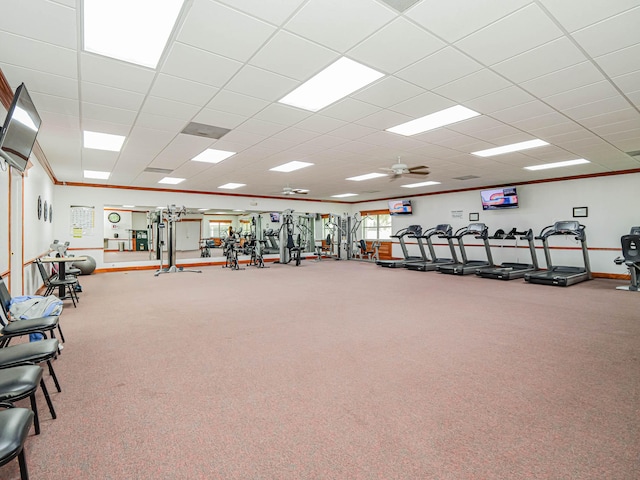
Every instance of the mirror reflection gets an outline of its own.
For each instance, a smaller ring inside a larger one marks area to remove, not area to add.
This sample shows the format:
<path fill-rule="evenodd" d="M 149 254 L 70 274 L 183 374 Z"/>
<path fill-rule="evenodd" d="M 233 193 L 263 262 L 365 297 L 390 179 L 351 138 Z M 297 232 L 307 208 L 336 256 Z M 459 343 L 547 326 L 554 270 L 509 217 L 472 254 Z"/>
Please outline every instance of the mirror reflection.
<path fill-rule="evenodd" d="M 280 212 L 222 210 L 170 206 L 166 207 L 109 205 L 104 207 L 104 263 L 145 261 L 160 262 L 161 257 L 166 263 L 169 249 L 169 232 L 170 220 L 167 208 L 181 211 L 175 222 L 174 238 L 175 246 L 174 257 L 177 261 L 187 259 L 219 260 L 225 256 L 223 250 L 226 240 L 233 238 L 240 247 L 239 255 L 250 255 L 249 246 L 258 241 L 262 247 L 262 255 L 279 255 L 281 243 L 292 240 L 305 253 L 313 253 L 318 240 L 323 238 L 323 219 L 326 215 L 290 211 Z"/>

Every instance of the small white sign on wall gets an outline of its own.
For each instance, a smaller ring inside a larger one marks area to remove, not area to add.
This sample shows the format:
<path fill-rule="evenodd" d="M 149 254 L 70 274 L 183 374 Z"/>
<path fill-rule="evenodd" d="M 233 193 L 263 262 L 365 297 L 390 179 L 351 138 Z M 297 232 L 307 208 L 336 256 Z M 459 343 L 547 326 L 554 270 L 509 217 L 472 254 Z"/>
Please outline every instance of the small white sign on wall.
<path fill-rule="evenodd" d="M 463 210 L 452 210 L 451 213 L 451 218 L 454 219 L 462 219 L 463 217 Z"/>

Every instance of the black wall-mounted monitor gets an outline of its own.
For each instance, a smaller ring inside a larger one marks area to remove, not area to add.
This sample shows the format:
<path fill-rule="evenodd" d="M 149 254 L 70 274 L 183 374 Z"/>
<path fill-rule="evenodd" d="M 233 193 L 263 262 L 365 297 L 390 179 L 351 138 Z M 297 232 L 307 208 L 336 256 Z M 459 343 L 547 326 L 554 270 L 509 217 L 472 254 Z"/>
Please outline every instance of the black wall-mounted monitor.
<path fill-rule="evenodd" d="M 502 188 L 499 188 L 481 191 L 482 210 L 492 210 L 514 208 L 518 208 L 519 205 L 517 192 L 515 187 L 506 187 Z"/>
<path fill-rule="evenodd" d="M 388 200 L 389 211 L 390 215 L 412 215 L 412 207 L 411 200 Z"/>
<path fill-rule="evenodd" d="M 0 133 L 0 156 L 6 160 L 13 167 L 22 172 L 26 169 L 33 146 L 41 124 L 41 119 L 23 82 L 16 90 L 15 94 L 5 120 L 4 124 Z"/>
<path fill-rule="evenodd" d="M 270 215 L 270 221 L 276 223 L 276 222 L 280 222 L 280 213 L 278 212 L 271 212 Z"/>

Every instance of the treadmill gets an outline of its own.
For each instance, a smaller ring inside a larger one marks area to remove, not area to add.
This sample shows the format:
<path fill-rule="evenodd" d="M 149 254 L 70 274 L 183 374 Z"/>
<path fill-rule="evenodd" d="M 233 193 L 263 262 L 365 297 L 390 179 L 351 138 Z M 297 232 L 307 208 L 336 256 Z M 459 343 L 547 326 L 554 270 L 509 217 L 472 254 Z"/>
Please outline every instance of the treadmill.
<path fill-rule="evenodd" d="M 452 240 L 452 227 L 448 224 L 440 224 L 435 227 L 426 230 L 419 239 L 419 241 L 425 238 L 430 255 L 430 259 L 428 258 L 424 261 L 419 261 L 407 263 L 405 266 L 407 269 L 419 271 L 433 271 L 437 270 L 438 266 L 443 264 L 456 263 L 458 262 L 454 246 Z M 432 239 L 434 235 L 438 235 L 438 238 L 446 238 L 451 252 L 451 258 L 438 258 L 436 255 Z"/>
<path fill-rule="evenodd" d="M 378 260 L 376 264 L 383 267 L 392 268 L 403 268 L 407 263 L 418 261 L 424 261 L 424 257 L 413 256 L 409 256 L 404 237 L 409 236 L 416 238 L 420 237 L 422 233 L 422 227 L 419 225 L 411 225 L 400 230 L 393 235 L 391 235 L 391 238 L 397 238 L 400 244 L 403 254 L 404 259 L 386 260 Z M 419 243 L 423 254 L 426 257 L 422 243 Z"/>
<path fill-rule="evenodd" d="M 560 286 L 569 286 L 584 281 L 592 279 L 587 247 L 585 231 L 585 226 L 576 221 L 559 221 L 551 225 L 544 228 L 536 239 L 542 240 L 547 266 L 547 270 L 543 271 L 526 273 L 524 278 L 526 282 Z M 582 251 L 584 267 L 570 266 L 554 266 L 552 263 L 548 241 L 549 237 L 559 235 L 573 235 L 576 240 L 580 241 Z"/>
<path fill-rule="evenodd" d="M 462 262 L 458 262 L 449 264 L 442 264 L 438 265 L 437 271 L 447 274 L 466 275 L 474 273 L 480 268 L 493 266 L 493 261 L 488 239 L 488 227 L 483 223 L 473 223 L 465 227 L 458 229 L 452 237 L 457 239 L 458 244 L 462 259 Z M 487 260 L 468 260 L 463 240 L 463 236 L 474 235 L 476 239 L 481 239 L 484 244 Z"/>
<path fill-rule="evenodd" d="M 511 280 L 525 277 L 526 273 L 537 271 L 539 268 L 535 249 L 533 232 L 531 228 L 524 232 L 520 232 L 515 228 L 506 234 L 500 229 L 492 236 L 488 237 L 489 239 L 512 240 L 527 240 L 532 263 L 505 262 L 500 265 L 492 267 L 482 268 L 476 271 L 477 275 L 483 278 L 487 278 L 505 280 Z"/>

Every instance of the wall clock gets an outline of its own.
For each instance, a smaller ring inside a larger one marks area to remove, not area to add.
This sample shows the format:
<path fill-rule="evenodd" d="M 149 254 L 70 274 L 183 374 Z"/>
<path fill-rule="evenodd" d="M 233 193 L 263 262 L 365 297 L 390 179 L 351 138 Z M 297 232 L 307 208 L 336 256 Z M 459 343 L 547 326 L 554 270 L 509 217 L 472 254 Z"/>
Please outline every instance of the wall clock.
<path fill-rule="evenodd" d="M 118 223 L 121 219 L 120 214 L 116 212 L 111 212 L 108 216 L 108 220 L 112 223 Z"/>
<path fill-rule="evenodd" d="M 41 196 L 39 196 L 37 202 L 37 215 L 38 219 L 41 219 L 42 213 L 42 201 Z"/>
<path fill-rule="evenodd" d="M 44 201 L 43 212 L 44 222 L 47 222 L 48 218 L 48 203 L 46 200 Z"/>

